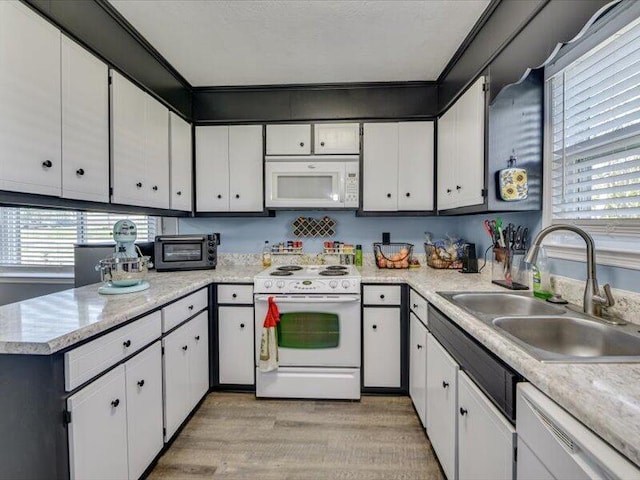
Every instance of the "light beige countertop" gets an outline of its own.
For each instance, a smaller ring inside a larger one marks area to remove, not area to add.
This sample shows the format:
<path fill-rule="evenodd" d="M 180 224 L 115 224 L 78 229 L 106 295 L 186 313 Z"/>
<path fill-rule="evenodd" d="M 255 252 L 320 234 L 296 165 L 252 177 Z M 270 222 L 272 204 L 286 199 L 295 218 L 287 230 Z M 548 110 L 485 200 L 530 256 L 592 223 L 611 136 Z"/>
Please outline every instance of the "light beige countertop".
<path fill-rule="evenodd" d="M 640 466 L 640 364 L 559 364 L 541 363 L 516 345 L 467 312 L 455 306 L 435 292 L 442 291 L 507 291 L 490 283 L 489 274 L 462 274 L 452 270 L 436 270 L 425 267 L 415 270 L 379 270 L 372 265 L 361 268 L 362 283 L 407 283 L 459 326 L 633 462 Z M 0 353 L 31 354 L 44 355 L 54 353 L 159 307 L 211 283 L 252 283 L 254 275 L 262 270 L 261 266 L 220 265 L 216 270 L 166 273 L 150 273 L 148 280 L 152 286 L 146 291 L 118 296 L 104 296 L 97 293 L 98 284 L 68 290 L 0 307 Z"/>

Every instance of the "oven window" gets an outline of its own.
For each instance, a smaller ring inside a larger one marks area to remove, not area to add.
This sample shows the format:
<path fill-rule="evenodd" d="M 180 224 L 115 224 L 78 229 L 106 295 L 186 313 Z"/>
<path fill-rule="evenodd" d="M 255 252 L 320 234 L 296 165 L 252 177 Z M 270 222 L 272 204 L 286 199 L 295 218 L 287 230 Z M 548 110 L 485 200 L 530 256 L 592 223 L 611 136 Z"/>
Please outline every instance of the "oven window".
<path fill-rule="evenodd" d="M 334 176 L 330 174 L 325 175 L 312 176 L 298 175 L 279 175 L 277 178 L 277 196 L 281 199 L 306 199 L 311 200 L 318 199 L 325 200 L 327 199 L 337 201 L 334 197 Z"/>
<path fill-rule="evenodd" d="M 338 315 L 330 313 L 310 312 L 291 312 L 281 314 L 279 323 L 277 328 L 278 336 L 278 344 L 280 347 L 300 349 L 318 349 L 335 348 L 339 346 L 339 319 Z"/>
<path fill-rule="evenodd" d="M 202 260 L 202 244 L 191 244 L 169 243 L 163 245 L 163 262 L 174 262 L 197 261 Z"/>

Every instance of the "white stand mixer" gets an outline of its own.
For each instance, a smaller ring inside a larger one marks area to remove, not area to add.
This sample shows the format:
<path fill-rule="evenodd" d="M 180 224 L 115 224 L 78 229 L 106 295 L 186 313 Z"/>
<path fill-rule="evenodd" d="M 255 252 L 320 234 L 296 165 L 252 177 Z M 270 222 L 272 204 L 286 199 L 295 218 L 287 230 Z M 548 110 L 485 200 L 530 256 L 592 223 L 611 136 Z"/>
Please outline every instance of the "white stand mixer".
<path fill-rule="evenodd" d="M 149 284 L 145 279 L 149 268 L 153 266 L 150 261 L 150 257 L 142 255 L 139 249 L 134 243 L 137 237 L 137 228 L 134 222 L 127 220 L 120 220 L 113 226 L 113 237 L 116 242 L 114 253 L 112 257 L 101 260 L 95 269 L 100 271 L 102 280 L 106 283 L 97 289 L 100 294 L 118 294 L 138 292 L 149 288 Z"/>

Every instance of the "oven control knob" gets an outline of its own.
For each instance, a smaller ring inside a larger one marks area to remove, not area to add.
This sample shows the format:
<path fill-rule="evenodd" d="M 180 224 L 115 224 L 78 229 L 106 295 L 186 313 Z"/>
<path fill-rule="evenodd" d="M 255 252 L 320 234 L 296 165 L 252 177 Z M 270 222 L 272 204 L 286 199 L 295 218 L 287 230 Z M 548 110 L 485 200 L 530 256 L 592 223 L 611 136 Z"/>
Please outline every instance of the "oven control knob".
<path fill-rule="evenodd" d="M 208 258 L 209 261 L 212 261 L 216 258 L 212 255 L 209 255 Z"/>
<path fill-rule="evenodd" d="M 273 284 L 272 281 L 265 281 L 264 283 L 264 287 L 266 288 L 270 288 L 272 285 Z"/>
<path fill-rule="evenodd" d="M 283 288 L 285 284 L 284 281 L 278 281 L 276 285 L 279 288 Z"/>
<path fill-rule="evenodd" d="M 335 280 L 332 281 L 331 280 L 329 284 L 330 288 L 334 289 L 338 286 L 338 282 Z"/>
<path fill-rule="evenodd" d="M 342 287 L 346 289 L 350 287 L 350 282 L 346 280 L 343 280 L 342 283 Z"/>
<path fill-rule="evenodd" d="M 214 253 L 214 249 L 213 248 L 209 248 L 208 251 L 209 254 L 213 254 Z"/>

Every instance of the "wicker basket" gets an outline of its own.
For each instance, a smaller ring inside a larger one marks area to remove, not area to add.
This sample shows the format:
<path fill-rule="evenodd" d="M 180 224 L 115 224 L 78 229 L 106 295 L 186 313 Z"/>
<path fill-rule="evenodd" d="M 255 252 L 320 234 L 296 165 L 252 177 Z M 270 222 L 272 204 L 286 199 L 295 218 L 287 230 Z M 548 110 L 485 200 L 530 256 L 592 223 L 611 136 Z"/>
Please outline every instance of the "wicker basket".
<path fill-rule="evenodd" d="M 408 243 L 390 243 L 386 244 L 380 243 L 374 243 L 373 245 L 377 268 L 401 269 L 408 268 L 412 257 L 413 245 Z"/>
<path fill-rule="evenodd" d="M 438 269 L 462 269 L 462 260 L 448 260 L 442 257 L 448 255 L 443 250 L 439 249 L 434 245 L 425 243 L 424 245 L 427 258 L 427 265 L 433 268 Z"/>

